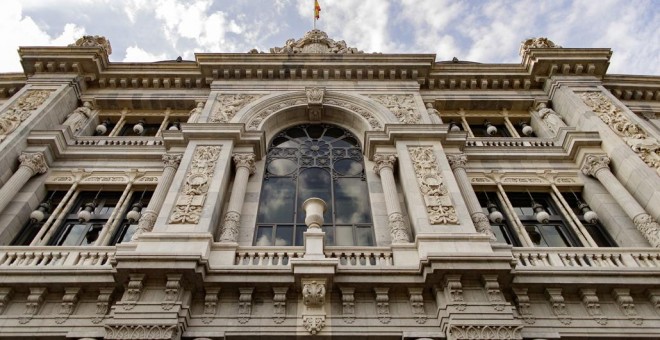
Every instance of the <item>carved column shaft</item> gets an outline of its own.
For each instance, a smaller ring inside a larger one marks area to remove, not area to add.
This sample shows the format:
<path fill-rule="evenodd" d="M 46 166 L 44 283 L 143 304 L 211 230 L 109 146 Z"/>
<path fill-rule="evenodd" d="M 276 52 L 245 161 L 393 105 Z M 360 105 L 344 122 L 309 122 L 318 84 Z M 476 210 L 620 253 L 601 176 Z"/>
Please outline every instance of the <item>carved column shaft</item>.
<path fill-rule="evenodd" d="M 395 179 L 393 172 L 393 167 L 397 157 L 393 155 L 378 154 L 373 157 L 376 164 L 374 171 L 380 176 L 384 197 L 391 237 L 393 243 L 403 243 L 410 242 L 410 237 L 407 229 L 404 223 L 398 196 Z"/>
<path fill-rule="evenodd" d="M 172 183 L 182 157 L 182 154 L 169 154 L 163 156 L 163 161 L 165 166 L 160 180 L 156 188 L 153 193 L 145 211 L 140 218 L 138 223 L 138 227 L 131 240 L 135 241 L 140 233 L 151 231 L 155 223 L 158 213 L 161 208 Z"/>
<path fill-rule="evenodd" d="M 48 169 L 45 157 L 43 153 L 22 153 L 19 157 L 20 166 L 12 176 L 0 190 L 0 212 L 2 212 L 10 202 L 14 199 L 16 195 L 33 175 L 45 173 Z"/>
<path fill-rule="evenodd" d="M 255 154 L 234 154 L 234 161 L 236 165 L 236 172 L 228 207 L 224 220 L 224 224 L 220 238 L 220 242 L 237 242 L 239 234 L 238 232 L 240 224 L 240 213 L 244 202 L 249 176 L 255 172 L 255 168 L 254 164 L 255 158 Z"/>

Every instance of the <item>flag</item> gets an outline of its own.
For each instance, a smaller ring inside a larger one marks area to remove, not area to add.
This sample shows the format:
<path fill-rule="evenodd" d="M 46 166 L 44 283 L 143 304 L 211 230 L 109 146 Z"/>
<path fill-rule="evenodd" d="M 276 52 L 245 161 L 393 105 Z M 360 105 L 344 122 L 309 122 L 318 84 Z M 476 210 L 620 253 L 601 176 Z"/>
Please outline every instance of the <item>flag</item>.
<path fill-rule="evenodd" d="M 319 4 L 318 0 L 315 0 L 314 17 L 315 19 L 319 19 L 320 18 L 320 14 L 321 8 Z"/>

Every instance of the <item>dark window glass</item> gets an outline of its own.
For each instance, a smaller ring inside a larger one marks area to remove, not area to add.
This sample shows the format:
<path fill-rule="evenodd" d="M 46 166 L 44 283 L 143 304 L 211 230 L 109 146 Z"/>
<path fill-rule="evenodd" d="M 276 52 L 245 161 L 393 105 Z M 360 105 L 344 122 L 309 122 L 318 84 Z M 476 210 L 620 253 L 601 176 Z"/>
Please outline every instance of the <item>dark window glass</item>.
<path fill-rule="evenodd" d="M 109 218 L 118 202 L 121 195 L 121 192 L 100 192 L 97 197 L 97 192 L 81 192 L 78 196 L 75 203 L 55 235 L 51 240 L 50 245 L 74 246 L 83 245 L 92 245 L 97 239 L 101 230 Z M 84 208 L 86 204 L 91 202 L 95 202 L 96 206 L 90 220 L 86 222 L 79 221 L 78 216 L 78 212 Z"/>
<path fill-rule="evenodd" d="M 477 192 L 476 194 L 483 211 L 488 217 L 490 213 L 488 209 L 488 203 L 494 204 L 497 210 L 502 214 L 503 218 L 501 222 L 497 222 L 489 221 L 491 228 L 499 243 L 505 243 L 516 246 L 520 245 L 511 228 L 508 220 L 501 207 L 502 206 L 497 198 L 496 192 Z"/>
<path fill-rule="evenodd" d="M 43 205 L 43 220 L 39 221 L 29 219 L 28 221 L 21 231 L 10 244 L 13 245 L 29 245 L 36 236 L 41 228 L 51 216 L 52 213 L 60 203 L 65 194 L 65 191 L 49 191 L 46 195 L 46 199 L 41 203 L 37 210 Z"/>
<path fill-rule="evenodd" d="M 119 136 L 155 136 L 159 129 L 161 124 L 143 124 L 143 129 L 142 133 L 136 133 L 133 129 L 136 123 L 126 122 L 122 127 L 118 135 Z"/>
<path fill-rule="evenodd" d="M 505 125 L 495 124 L 491 124 L 497 128 L 497 132 L 493 135 L 489 135 L 487 132 L 487 127 L 483 124 L 470 124 L 470 128 L 475 138 L 476 137 L 509 137 L 511 136 L 508 130 Z"/>
<path fill-rule="evenodd" d="M 582 198 L 580 193 L 563 192 L 562 195 L 572 210 L 579 219 L 596 244 L 600 247 L 617 247 L 616 243 L 602 225 L 597 221 L 594 223 L 584 220 L 584 212 L 580 208 L 580 204 L 585 202 Z"/>
<path fill-rule="evenodd" d="M 308 228 L 304 223 L 305 214 L 302 208 L 303 201 L 315 196 L 322 199 L 327 203 L 323 229 L 326 233 L 326 245 L 357 245 L 374 246 L 374 240 L 367 186 L 365 179 L 363 158 L 358 140 L 347 131 L 338 127 L 322 124 L 294 126 L 280 133 L 273 139 L 268 153 L 264 178 L 260 200 L 254 244 L 264 246 L 272 246 L 303 245 L 303 232 Z"/>
<path fill-rule="evenodd" d="M 130 242 L 130 241 L 138 226 L 138 220 L 132 221 L 129 220 L 127 215 L 133 208 L 134 204 L 141 204 L 140 213 L 140 217 L 145 212 L 149 202 L 153 193 L 149 191 L 142 192 L 134 192 L 127 208 L 123 213 L 122 219 L 111 240 L 110 245 L 126 242 Z"/>

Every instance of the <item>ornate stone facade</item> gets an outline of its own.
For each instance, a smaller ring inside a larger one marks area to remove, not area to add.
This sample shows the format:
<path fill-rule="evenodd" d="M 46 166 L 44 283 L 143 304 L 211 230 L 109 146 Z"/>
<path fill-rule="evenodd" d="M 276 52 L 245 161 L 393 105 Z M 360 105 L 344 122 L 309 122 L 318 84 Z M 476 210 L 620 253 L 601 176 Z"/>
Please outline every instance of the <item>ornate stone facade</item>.
<path fill-rule="evenodd" d="M 256 95 L 246 95 L 242 94 L 226 95 L 220 94 L 216 99 L 218 106 L 212 113 L 211 117 L 209 118 L 209 122 L 214 123 L 229 123 L 239 110 L 240 110 L 249 103 L 257 99 L 262 96 Z"/>
<path fill-rule="evenodd" d="M 8 135 L 12 133 L 20 124 L 31 116 L 33 112 L 39 108 L 49 97 L 52 91 L 46 90 L 32 90 L 24 93 L 19 99 L 0 115 L 0 142 L 6 139 Z"/>
<path fill-rule="evenodd" d="M 414 97 L 411 95 L 369 95 L 369 97 L 384 106 L 403 124 L 415 124 L 420 123 L 421 116 L 415 107 Z"/>
<path fill-rule="evenodd" d="M 412 160 L 419 188 L 424 198 L 424 202 L 426 206 L 430 224 L 455 224 L 459 223 L 457 215 L 452 203 L 442 176 L 439 171 L 434 150 L 430 147 L 413 147 L 408 150 Z"/>

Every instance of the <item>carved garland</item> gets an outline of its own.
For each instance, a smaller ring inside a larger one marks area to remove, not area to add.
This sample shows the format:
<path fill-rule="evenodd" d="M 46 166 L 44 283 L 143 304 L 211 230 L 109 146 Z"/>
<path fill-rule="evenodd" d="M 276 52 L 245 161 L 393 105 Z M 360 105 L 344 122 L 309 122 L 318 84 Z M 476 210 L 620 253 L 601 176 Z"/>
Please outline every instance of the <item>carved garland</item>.
<path fill-rule="evenodd" d="M 0 115 L 0 143 L 24 121 L 30 117 L 32 113 L 48 99 L 52 91 L 48 90 L 34 90 L 26 92 L 8 108 L 5 112 Z"/>
<path fill-rule="evenodd" d="M 106 325 L 105 330 L 106 332 L 105 339 L 174 339 L 178 333 L 177 325 L 111 325 L 113 326 Z"/>
<path fill-rule="evenodd" d="M 635 123 L 630 120 L 627 116 L 606 97 L 601 92 L 586 92 L 579 95 L 582 99 L 597 115 L 606 124 L 629 145 L 634 152 L 649 166 L 654 169 L 660 176 L 660 144 L 657 139 L 651 137 Z"/>
<path fill-rule="evenodd" d="M 216 100 L 219 105 L 213 112 L 209 120 L 212 123 L 229 123 L 236 114 L 239 111 L 249 103 L 263 96 L 260 95 L 233 94 L 231 95 L 218 95 Z"/>
<path fill-rule="evenodd" d="M 186 179 L 169 219 L 169 223 L 176 224 L 198 224 L 202 210 L 210 184 L 210 180 L 214 172 L 221 148 L 220 146 L 198 146 L 195 150 L 193 157 L 192 163 L 186 175 Z"/>
<path fill-rule="evenodd" d="M 416 109 L 414 98 L 412 95 L 369 95 L 368 97 L 376 101 L 385 107 L 394 114 L 394 115 L 402 124 L 415 124 L 420 123 L 421 115 Z"/>
<path fill-rule="evenodd" d="M 524 326 L 476 325 L 450 325 L 446 336 L 451 339 L 461 340 L 464 339 L 483 339 L 487 340 L 498 339 L 504 340 L 513 339 L 522 339 L 521 331 Z"/>
<path fill-rule="evenodd" d="M 420 190 L 423 196 L 426 207 L 430 224 L 458 224 L 459 222 L 448 192 L 438 168 L 435 155 L 432 147 L 411 147 L 409 150 Z"/>

